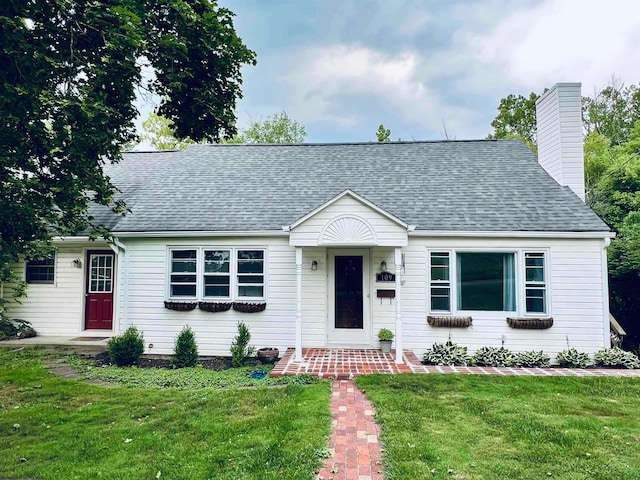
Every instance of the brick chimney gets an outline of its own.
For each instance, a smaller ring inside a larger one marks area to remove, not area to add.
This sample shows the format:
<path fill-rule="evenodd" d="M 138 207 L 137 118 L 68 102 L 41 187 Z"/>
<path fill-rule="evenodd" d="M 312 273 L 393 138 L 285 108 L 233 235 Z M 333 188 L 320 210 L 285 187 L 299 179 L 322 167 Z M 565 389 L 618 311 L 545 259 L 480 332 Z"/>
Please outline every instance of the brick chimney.
<path fill-rule="evenodd" d="M 581 83 L 557 83 L 536 101 L 538 163 L 561 185 L 570 187 L 583 202 L 585 201 L 584 168 L 581 98 Z"/>

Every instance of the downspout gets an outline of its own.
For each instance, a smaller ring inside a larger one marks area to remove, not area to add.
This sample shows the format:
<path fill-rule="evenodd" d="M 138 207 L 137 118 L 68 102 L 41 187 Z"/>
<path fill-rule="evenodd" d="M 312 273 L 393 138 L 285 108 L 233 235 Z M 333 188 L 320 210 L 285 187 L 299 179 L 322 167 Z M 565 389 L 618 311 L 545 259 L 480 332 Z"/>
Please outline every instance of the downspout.
<path fill-rule="evenodd" d="M 115 251 L 118 256 L 119 262 L 119 268 L 117 274 L 119 280 L 116 284 L 118 289 L 118 311 L 120 312 L 118 326 L 118 331 L 124 331 L 127 326 L 128 297 L 127 292 L 128 288 L 128 257 L 126 253 L 126 247 L 124 243 L 116 237 L 112 237 L 110 247 Z"/>

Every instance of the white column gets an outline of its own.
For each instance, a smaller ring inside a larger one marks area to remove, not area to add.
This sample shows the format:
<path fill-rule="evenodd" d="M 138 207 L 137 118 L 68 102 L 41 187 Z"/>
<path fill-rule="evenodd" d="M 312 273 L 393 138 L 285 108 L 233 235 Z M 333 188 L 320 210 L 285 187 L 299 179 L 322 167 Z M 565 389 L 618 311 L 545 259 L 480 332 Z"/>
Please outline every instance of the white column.
<path fill-rule="evenodd" d="M 395 276 L 396 281 L 395 286 L 396 294 L 395 298 L 396 312 L 396 324 L 395 333 L 396 347 L 395 345 L 396 353 L 395 361 L 400 364 L 403 363 L 403 342 L 401 312 L 401 283 L 402 257 L 401 248 L 395 248 Z"/>
<path fill-rule="evenodd" d="M 298 362 L 302 362 L 302 286 L 302 247 L 296 247 L 296 326 L 295 349 L 294 361 Z"/>

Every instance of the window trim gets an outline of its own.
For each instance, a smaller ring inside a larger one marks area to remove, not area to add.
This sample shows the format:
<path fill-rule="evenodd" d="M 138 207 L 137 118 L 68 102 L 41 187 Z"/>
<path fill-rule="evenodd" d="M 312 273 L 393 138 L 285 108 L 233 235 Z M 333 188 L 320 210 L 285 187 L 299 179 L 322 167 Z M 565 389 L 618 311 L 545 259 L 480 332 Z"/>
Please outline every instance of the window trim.
<path fill-rule="evenodd" d="M 489 247 L 485 248 L 479 247 L 445 248 L 428 247 L 426 255 L 426 309 L 430 315 L 450 315 L 452 316 L 469 315 L 478 317 L 513 316 L 531 317 L 550 316 L 552 311 L 552 293 L 550 269 L 550 248 L 530 248 L 524 247 L 512 248 Z M 457 253 L 514 253 L 515 268 L 516 298 L 516 311 L 498 311 L 464 310 L 458 309 L 457 286 L 458 281 L 457 274 Z M 544 255 L 544 268 L 546 288 L 545 305 L 545 313 L 535 312 L 526 313 L 526 287 L 525 254 L 538 253 Z M 449 253 L 450 281 L 450 311 L 432 310 L 431 305 L 431 253 Z"/>
<path fill-rule="evenodd" d="M 201 263 L 202 261 L 201 274 L 196 278 L 196 282 L 201 276 L 202 280 L 199 292 L 199 298 L 205 301 L 230 301 L 233 297 L 233 276 L 234 272 L 233 263 L 233 249 L 228 247 L 202 247 Z M 222 274 L 219 272 L 211 272 L 207 273 L 205 268 L 206 258 L 205 252 L 210 251 L 229 251 L 229 272 L 224 272 Z M 229 277 L 229 296 L 206 296 L 205 292 L 206 284 L 204 280 L 206 276 L 224 276 L 224 273 Z"/>
<path fill-rule="evenodd" d="M 268 247 L 260 245 L 252 246 L 251 245 L 231 246 L 218 244 L 194 246 L 190 244 L 188 245 L 167 245 L 165 280 L 165 300 L 177 302 L 184 301 L 222 302 L 235 301 L 246 302 L 265 301 L 268 294 L 267 290 L 268 286 Z M 238 295 L 237 266 L 237 252 L 246 250 L 263 251 L 263 297 L 242 297 Z M 204 281 L 205 277 L 205 251 L 219 251 L 224 250 L 230 252 L 229 264 L 230 288 L 228 297 L 219 297 L 205 296 L 205 285 Z M 196 296 L 171 296 L 171 287 L 172 251 L 196 250 Z"/>
<path fill-rule="evenodd" d="M 234 299 L 241 301 L 251 301 L 262 300 L 265 298 L 266 278 L 265 268 L 266 264 L 266 252 L 264 249 L 247 247 L 246 249 L 245 247 L 235 249 L 235 264 L 236 268 L 235 279 Z M 263 251 L 262 266 L 262 273 L 259 275 L 262 276 L 262 283 L 241 283 L 239 280 L 240 276 L 258 276 L 255 274 L 240 273 L 238 268 L 240 260 L 237 253 L 241 251 Z M 262 286 L 263 295 L 260 297 L 240 296 L 239 292 L 240 286 Z"/>
<path fill-rule="evenodd" d="M 35 259 L 25 259 L 24 279 L 26 284 L 31 285 L 56 285 L 57 273 L 57 269 L 58 257 L 56 249 L 50 251 L 50 255 L 48 255 L 52 257 L 53 264 L 51 265 L 53 278 L 50 280 L 29 280 L 29 264 L 32 262 L 40 260 Z M 34 266 L 32 267 L 42 267 L 42 265 Z"/>

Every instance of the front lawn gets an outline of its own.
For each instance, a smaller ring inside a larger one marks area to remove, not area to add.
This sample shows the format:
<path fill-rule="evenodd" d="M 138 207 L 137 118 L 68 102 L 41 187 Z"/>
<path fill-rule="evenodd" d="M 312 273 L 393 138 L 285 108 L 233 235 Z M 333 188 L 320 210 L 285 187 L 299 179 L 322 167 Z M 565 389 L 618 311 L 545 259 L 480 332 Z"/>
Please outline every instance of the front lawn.
<path fill-rule="evenodd" d="M 150 388 L 101 387 L 55 377 L 42 364 L 43 354 L 37 350 L 14 352 L 0 347 L 0 477 L 67 479 L 101 478 L 106 479 L 311 479 L 322 462 L 326 434 L 330 432 L 329 384 L 288 385 L 281 388 L 227 389 L 212 388 L 185 390 Z"/>
<path fill-rule="evenodd" d="M 376 409 L 376 419 L 381 423 L 386 478 L 398 480 L 411 479 L 544 479 L 635 479 L 640 478 L 640 379 L 622 378 L 516 377 L 455 375 L 379 375 L 357 378 L 357 384 L 372 401 Z"/>

